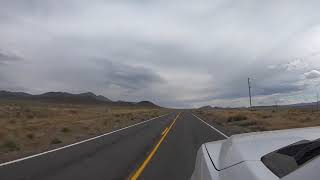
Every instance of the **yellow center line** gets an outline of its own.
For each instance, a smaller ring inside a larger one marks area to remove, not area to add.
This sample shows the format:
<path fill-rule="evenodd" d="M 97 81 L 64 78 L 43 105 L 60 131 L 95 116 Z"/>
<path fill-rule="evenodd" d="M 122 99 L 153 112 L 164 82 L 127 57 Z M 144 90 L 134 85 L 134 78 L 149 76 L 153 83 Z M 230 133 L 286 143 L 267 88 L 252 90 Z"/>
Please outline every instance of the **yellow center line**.
<path fill-rule="evenodd" d="M 151 152 L 143 163 L 130 179 L 131 180 L 137 180 L 137 179 L 143 172 L 146 167 L 152 159 L 162 143 L 167 136 L 169 132 L 173 126 L 180 115 L 182 113 L 179 113 L 169 127 L 168 127 L 163 131 L 162 136 L 158 143 L 157 144 Z"/>
<path fill-rule="evenodd" d="M 162 131 L 162 136 L 167 132 L 168 128 L 167 126 L 163 132 Z"/>

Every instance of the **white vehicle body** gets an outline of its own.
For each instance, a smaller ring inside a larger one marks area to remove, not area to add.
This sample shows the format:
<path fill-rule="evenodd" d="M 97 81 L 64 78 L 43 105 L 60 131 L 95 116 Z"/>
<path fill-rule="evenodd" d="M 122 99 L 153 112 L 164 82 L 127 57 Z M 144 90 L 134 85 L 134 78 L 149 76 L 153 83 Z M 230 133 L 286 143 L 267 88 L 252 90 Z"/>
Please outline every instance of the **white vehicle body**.
<path fill-rule="evenodd" d="M 191 180 L 277 180 L 281 179 L 286 180 L 313 180 L 320 179 L 320 157 L 314 158 L 303 165 L 291 173 L 283 177 L 279 177 L 275 174 L 262 162 L 261 157 L 285 147 L 304 140 L 314 141 L 320 138 L 320 127 L 313 127 L 311 128 L 307 128 L 273 131 L 252 133 L 235 135 L 225 140 L 207 143 L 203 145 L 199 150 L 197 156 L 195 168 Z"/>

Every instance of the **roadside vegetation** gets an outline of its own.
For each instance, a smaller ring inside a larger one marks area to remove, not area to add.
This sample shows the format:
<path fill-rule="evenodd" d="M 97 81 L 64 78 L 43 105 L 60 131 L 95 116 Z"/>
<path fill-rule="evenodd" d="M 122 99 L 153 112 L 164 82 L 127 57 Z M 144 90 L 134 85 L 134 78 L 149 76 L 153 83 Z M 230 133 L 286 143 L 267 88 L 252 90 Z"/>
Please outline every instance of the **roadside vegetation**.
<path fill-rule="evenodd" d="M 104 133 L 146 120 L 167 113 L 168 109 L 143 107 L 118 106 L 78 104 L 65 104 L 45 103 L 26 101 L 0 101 L 0 161 L 7 161 L 27 155 L 40 152 L 92 137 Z"/>
<path fill-rule="evenodd" d="M 223 109 L 201 110 L 195 110 L 194 113 L 201 118 L 211 124 L 219 126 L 225 130 L 229 135 L 233 134 L 237 134 L 251 132 L 286 129 L 307 127 L 320 126 L 320 112 L 314 112 L 310 109 L 295 109 L 281 108 L 275 109 L 269 108 L 265 108 L 250 110 L 244 108 L 242 109 Z"/>

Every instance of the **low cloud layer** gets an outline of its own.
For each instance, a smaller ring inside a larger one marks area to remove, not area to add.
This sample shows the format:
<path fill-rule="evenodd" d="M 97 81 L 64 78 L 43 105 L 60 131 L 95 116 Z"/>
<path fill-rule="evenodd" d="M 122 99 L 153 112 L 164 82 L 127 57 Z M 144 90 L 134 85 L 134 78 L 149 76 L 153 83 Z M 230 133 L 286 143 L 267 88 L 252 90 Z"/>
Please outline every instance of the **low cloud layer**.
<path fill-rule="evenodd" d="M 248 106 L 247 77 L 251 78 L 254 97 L 254 104 L 263 105 L 278 103 L 282 104 L 309 101 L 314 101 L 314 92 L 318 90 L 320 58 L 320 14 L 317 8 L 320 3 L 314 0 L 307 3 L 300 1 L 252 1 L 207 0 L 199 2 L 195 0 L 155 1 L 95 1 L 74 0 L 59 2 L 51 0 L 34 0 L 26 2 L 14 0 L 5 0 L 0 2 L 0 89 L 4 89 L 37 93 L 48 91 L 60 91 L 79 92 L 92 91 L 114 100 L 126 100 L 131 101 L 150 100 L 163 106 L 176 107 L 196 107 L 205 105 L 220 106 Z"/>
<path fill-rule="evenodd" d="M 304 73 L 305 77 L 308 79 L 315 79 L 320 78 L 320 72 L 316 70 L 312 70 L 312 71 Z"/>
<path fill-rule="evenodd" d="M 13 62 L 21 60 L 21 58 L 14 54 L 10 54 L 3 52 L 2 53 L 0 49 L 0 65 L 5 65 L 11 63 L 15 63 Z"/>

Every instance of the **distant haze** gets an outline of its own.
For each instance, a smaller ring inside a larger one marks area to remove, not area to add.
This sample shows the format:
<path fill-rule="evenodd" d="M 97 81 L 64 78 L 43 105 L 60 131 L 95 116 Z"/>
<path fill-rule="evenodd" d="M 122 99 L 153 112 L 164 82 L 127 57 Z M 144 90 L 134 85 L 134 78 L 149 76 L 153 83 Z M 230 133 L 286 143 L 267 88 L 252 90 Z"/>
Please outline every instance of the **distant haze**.
<path fill-rule="evenodd" d="M 92 92 L 103 95 L 111 100 L 138 101 L 147 100 L 166 107 L 198 107 L 206 105 L 217 106 L 248 106 L 247 78 L 252 77 L 253 105 L 288 104 L 302 102 L 315 101 L 320 81 L 320 2 L 315 0 L 306 1 L 296 0 L 241 1 L 219 0 L 160 0 L 156 1 L 152 0 L 70 0 L 66 1 L 46 0 L 0 0 L 0 90 L 19 91 L 38 94 L 50 91 L 61 91 L 73 93 Z"/>

